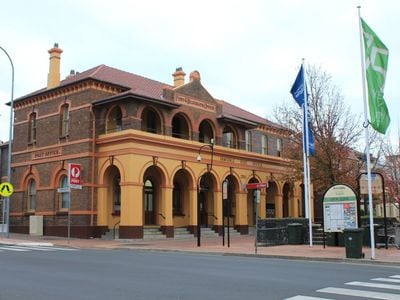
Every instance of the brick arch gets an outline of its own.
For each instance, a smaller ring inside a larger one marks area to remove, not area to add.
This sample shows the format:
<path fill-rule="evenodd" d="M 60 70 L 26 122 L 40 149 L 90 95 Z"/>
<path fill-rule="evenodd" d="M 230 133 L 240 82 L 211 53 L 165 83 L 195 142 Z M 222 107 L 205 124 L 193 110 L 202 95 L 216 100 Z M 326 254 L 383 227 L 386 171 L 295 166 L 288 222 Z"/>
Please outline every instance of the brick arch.
<path fill-rule="evenodd" d="M 21 181 L 20 185 L 20 189 L 23 190 L 25 190 L 30 179 L 34 179 L 37 185 L 37 187 L 40 187 L 40 176 L 38 170 L 34 167 L 30 166 L 30 167 L 26 169 L 21 177 L 23 178 Z"/>
<path fill-rule="evenodd" d="M 138 118 L 142 119 L 141 120 L 141 128 L 143 131 L 143 115 L 147 109 L 148 110 L 153 111 L 158 117 L 160 121 L 160 133 L 158 134 L 163 134 L 165 133 L 165 129 L 166 119 L 163 113 L 156 107 L 152 105 L 147 104 L 139 107 L 137 113 Z"/>
<path fill-rule="evenodd" d="M 177 112 L 170 118 L 169 125 L 171 128 L 172 131 L 173 129 L 173 122 L 175 118 L 182 118 L 184 121 L 187 127 L 187 133 L 186 131 L 187 137 L 188 140 L 192 139 L 192 135 L 193 127 L 190 118 L 183 112 Z M 170 133 L 173 134 L 173 132 Z"/>
<path fill-rule="evenodd" d="M 199 140 L 200 142 L 200 137 L 201 133 L 200 126 L 205 123 L 209 125 L 211 128 L 212 133 L 212 137 L 209 137 L 214 139 L 214 143 L 216 143 L 217 129 L 216 125 L 215 124 L 212 120 L 208 118 L 204 118 L 199 121 L 197 125 L 197 129 L 199 136 Z M 205 140 L 204 142 L 209 142 Z"/>

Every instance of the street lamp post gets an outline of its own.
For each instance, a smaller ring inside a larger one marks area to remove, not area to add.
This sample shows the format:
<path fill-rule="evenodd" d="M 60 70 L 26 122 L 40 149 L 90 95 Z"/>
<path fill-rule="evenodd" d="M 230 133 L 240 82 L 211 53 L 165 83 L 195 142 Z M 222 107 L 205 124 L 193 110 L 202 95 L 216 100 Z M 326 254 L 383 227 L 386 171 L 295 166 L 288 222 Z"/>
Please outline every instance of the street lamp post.
<path fill-rule="evenodd" d="M 197 186 L 197 246 L 200 247 L 201 245 L 201 230 L 200 225 L 201 227 L 200 216 L 201 218 L 200 211 L 200 207 L 201 181 L 203 176 L 208 173 L 212 171 L 213 162 L 214 148 L 214 141 L 215 140 L 211 139 L 209 144 L 202 145 L 199 149 L 199 152 L 197 157 L 197 161 L 200 162 L 202 158 L 201 157 L 201 152 L 203 148 L 208 147 L 211 149 L 211 159 L 210 164 L 207 164 L 207 172 L 201 175 L 199 178 Z"/>
<path fill-rule="evenodd" d="M 9 135 L 8 156 L 7 177 L 7 181 L 11 183 L 11 161 L 12 147 L 13 125 L 13 111 L 14 89 L 14 66 L 11 58 L 7 52 L 4 48 L 0 46 L 0 49 L 5 53 L 8 58 L 10 62 L 12 71 L 11 90 L 10 112 L 9 131 Z M 6 227 L 7 237 L 9 237 L 9 224 L 10 202 L 10 198 L 6 196 Z"/>

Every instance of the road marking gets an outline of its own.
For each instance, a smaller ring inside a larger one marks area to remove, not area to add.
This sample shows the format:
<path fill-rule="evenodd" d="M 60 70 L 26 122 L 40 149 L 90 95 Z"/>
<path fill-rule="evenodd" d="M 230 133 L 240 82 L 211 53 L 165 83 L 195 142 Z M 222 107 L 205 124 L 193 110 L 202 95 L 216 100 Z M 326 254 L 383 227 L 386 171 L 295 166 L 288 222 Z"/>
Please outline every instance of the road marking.
<path fill-rule="evenodd" d="M 6 246 L 4 247 L 0 247 L 1 250 L 5 250 L 18 251 L 23 252 L 28 251 L 32 251 L 28 249 L 13 248 L 12 246 Z"/>
<path fill-rule="evenodd" d="M 339 288 L 327 287 L 329 288 L 324 288 L 316 291 L 318 292 L 334 294 L 349 296 L 362 297 L 373 299 L 395 300 L 399 300 L 400 296 L 399 294 L 386 293 L 369 291 L 359 290 L 347 289 L 343 288 Z"/>
<path fill-rule="evenodd" d="M 282 299 L 285 300 L 334 300 L 332 299 L 316 297 L 306 296 L 298 295 L 290 298 Z"/>
<path fill-rule="evenodd" d="M 355 281 L 346 283 L 344 284 L 348 285 L 359 286 L 365 287 L 369 287 L 387 289 L 400 290 L 400 286 L 398 285 L 385 284 L 377 283 L 370 283 L 364 282 Z"/>
<path fill-rule="evenodd" d="M 19 252 L 36 251 L 77 251 L 80 249 L 69 248 L 65 248 L 49 246 L 34 246 L 6 245 L 2 245 L 4 246 L 0 246 L 0 250 L 1 252 L 6 251 L 15 251 Z"/>
<path fill-rule="evenodd" d="M 400 279 L 383 278 L 382 278 L 373 278 L 375 279 L 370 279 L 376 281 L 389 282 L 396 283 L 400 283 Z"/>

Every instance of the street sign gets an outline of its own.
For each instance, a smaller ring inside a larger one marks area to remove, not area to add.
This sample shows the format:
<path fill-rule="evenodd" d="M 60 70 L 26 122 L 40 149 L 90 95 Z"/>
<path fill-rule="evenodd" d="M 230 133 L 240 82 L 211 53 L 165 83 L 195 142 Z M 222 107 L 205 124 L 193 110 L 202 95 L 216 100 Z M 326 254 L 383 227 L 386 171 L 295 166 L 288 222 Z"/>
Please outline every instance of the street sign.
<path fill-rule="evenodd" d="M 269 183 L 248 183 L 250 184 L 246 184 L 246 188 L 249 189 L 258 189 L 267 188 L 268 184 Z"/>
<path fill-rule="evenodd" d="M 0 195 L 4 197 L 8 197 L 12 195 L 14 191 L 13 185 L 10 183 L 8 182 L 4 182 L 0 184 Z"/>
<path fill-rule="evenodd" d="M 61 187 L 63 188 L 58 188 L 57 191 L 59 193 L 65 193 L 70 192 L 70 187 Z"/>
<path fill-rule="evenodd" d="M 70 188 L 78 189 L 82 189 L 81 182 L 81 166 L 80 164 L 70 163 L 68 165 L 68 176 L 69 184 Z"/>

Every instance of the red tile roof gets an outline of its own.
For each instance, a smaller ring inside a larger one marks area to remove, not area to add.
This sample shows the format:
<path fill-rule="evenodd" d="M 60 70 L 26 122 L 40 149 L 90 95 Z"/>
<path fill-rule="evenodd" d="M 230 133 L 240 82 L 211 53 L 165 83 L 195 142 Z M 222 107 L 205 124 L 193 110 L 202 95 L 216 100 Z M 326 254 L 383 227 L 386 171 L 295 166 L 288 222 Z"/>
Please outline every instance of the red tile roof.
<path fill-rule="evenodd" d="M 110 67 L 103 64 L 68 77 L 60 82 L 60 85 L 54 88 L 55 89 L 88 79 L 92 79 L 113 84 L 121 87 L 137 95 L 160 100 L 162 97 L 164 88 L 174 88 L 173 86 L 141 76 L 111 67 Z M 238 118 L 252 122 L 276 127 L 280 127 L 280 126 L 263 118 L 222 100 L 216 100 L 221 104 L 222 108 L 221 117 L 225 117 L 234 119 Z M 27 98 L 47 91 L 47 88 L 42 89 L 17 99 L 15 101 L 20 101 Z"/>

